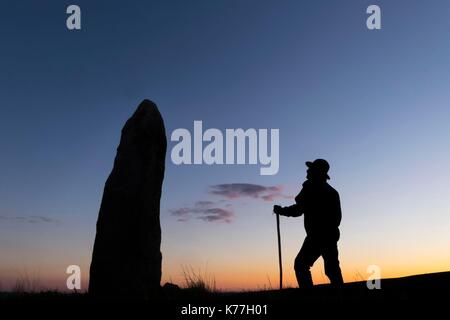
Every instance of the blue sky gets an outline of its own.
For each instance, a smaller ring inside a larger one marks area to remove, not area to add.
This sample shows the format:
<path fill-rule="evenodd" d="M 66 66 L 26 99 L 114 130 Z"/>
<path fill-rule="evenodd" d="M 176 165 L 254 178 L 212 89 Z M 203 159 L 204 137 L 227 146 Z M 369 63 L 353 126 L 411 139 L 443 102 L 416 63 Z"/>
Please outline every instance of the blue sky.
<path fill-rule="evenodd" d="M 196 219 L 181 223 L 169 212 L 198 202 L 223 200 L 208 194 L 208 186 L 227 183 L 250 183 L 265 186 L 284 186 L 283 195 L 295 195 L 305 176 L 305 161 L 322 156 L 331 162 L 331 183 L 340 192 L 343 205 L 341 256 L 345 280 L 351 280 L 356 271 L 364 273 L 367 264 L 380 264 L 387 274 L 395 275 L 445 269 L 450 267 L 450 259 L 441 256 L 450 243 L 449 199 L 450 179 L 448 142 L 450 65 L 449 18 L 450 4 L 446 1 L 220 1 L 182 1 L 76 1 L 82 12 L 82 31 L 67 31 L 65 8 L 73 2 L 34 1 L 4 2 L 0 11 L 0 148 L 0 248 L 1 256 L 0 277 L 6 283 L 16 277 L 18 271 L 38 272 L 49 285 L 60 286 L 66 265 L 79 264 L 87 276 L 103 185 L 111 169 L 122 126 L 142 99 L 148 98 L 156 102 L 164 118 L 168 135 L 177 128 L 192 128 L 194 120 L 202 120 L 204 128 L 280 128 L 280 170 L 276 176 L 259 176 L 259 166 L 176 166 L 171 163 L 169 145 L 161 213 L 163 230 L 164 280 L 180 281 L 181 265 L 207 266 L 222 287 L 248 288 L 267 283 L 267 275 L 276 275 L 276 236 L 270 202 L 252 198 L 227 199 L 235 217 L 232 223 L 210 223 Z M 302 218 L 283 221 L 286 265 L 290 266 L 303 239 Z M 382 11 L 382 30 L 370 31 L 365 27 L 366 9 L 369 4 L 379 4 Z M 49 222 L 41 220 L 30 223 L 32 215 L 53 219 Z M 245 275 L 257 273 L 253 281 L 245 282 Z M 286 205 L 291 200 L 282 198 L 278 201 Z M 319 268 L 314 279 L 321 281 Z M 287 280 L 293 277 L 292 270 L 288 271 Z"/>

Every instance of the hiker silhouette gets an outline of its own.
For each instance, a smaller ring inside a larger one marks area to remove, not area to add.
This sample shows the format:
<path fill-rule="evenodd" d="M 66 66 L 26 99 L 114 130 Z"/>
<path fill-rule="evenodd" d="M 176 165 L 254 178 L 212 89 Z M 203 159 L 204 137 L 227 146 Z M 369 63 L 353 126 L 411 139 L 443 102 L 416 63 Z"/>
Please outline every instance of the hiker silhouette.
<path fill-rule="evenodd" d="M 322 255 L 324 262 L 325 273 L 330 280 L 331 284 L 338 287 L 343 284 L 343 280 L 339 263 L 337 242 L 340 236 L 339 227 L 341 220 L 341 213 L 340 200 L 338 192 L 326 182 L 329 178 L 328 171 L 330 167 L 327 161 L 323 159 L 317 159 L 312 162 L 306 162 L 307 170 L 307 179 L 302 185 L 302 189 L 299 194 L 295 197 L 295 204 L 287 207 L 283 207 L 275 205 L 273 211 L 277 214 L 290 217 L 296 217 L 304 215 L 304 225 L 307 235 L 301 248 L 295 260 L 294 267 L 299 287 L 304 288 L 311 288 L 313 285 L 310 269 L 318 258 Z"/>

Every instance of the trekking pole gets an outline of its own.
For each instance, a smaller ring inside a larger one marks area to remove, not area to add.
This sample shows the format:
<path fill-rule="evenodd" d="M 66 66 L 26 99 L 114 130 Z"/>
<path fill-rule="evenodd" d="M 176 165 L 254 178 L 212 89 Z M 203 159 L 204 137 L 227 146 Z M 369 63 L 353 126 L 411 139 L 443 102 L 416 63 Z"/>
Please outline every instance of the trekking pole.
<path fill-rule="evenodd" d="M 283 275 L 282 268 L 282 261 L 281 244 L 280 225 L 279 215 L 277 212 L 276 214 L 277 229 L 278 247 L 279 266 L 279 289 L 282 290 L 282 280 Z"/>

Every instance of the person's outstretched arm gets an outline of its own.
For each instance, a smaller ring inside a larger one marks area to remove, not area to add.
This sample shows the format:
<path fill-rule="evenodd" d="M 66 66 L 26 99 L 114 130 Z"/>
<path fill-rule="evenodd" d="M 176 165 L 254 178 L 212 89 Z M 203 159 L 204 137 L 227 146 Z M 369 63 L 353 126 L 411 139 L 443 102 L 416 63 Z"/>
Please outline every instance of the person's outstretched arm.
<path fill-rule="evenodd" d="M 280 205 L 275 205 L 273 211 L 277 214 L 290 217 L 297 217 L 302 215 L 303 213 L 301 210 L 299 205 L 297 204 L 292 204 L 294 205 L 284 207 L 278 206 Z"/>
<path fill-rule="evenodd" d="M 298 195 L 295 198 L 296 203 L 290 206 L 282 207 L 278 205 L 274 205 L 274 212 L 280 215 L 291 217 L 298 217 L 302 215 L 304 211 L 303 208 L 304 189 L 302 189 Z"/>

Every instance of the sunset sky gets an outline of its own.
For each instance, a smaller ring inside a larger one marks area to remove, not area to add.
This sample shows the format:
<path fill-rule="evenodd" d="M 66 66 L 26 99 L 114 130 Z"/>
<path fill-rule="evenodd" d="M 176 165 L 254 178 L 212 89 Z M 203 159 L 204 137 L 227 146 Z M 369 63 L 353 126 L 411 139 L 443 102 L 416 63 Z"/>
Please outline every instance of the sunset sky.
<path fill-rule="evenodd" d="M 192 131 L 194 120 L 202 120 L 204 128 L 276 128 L 280 130 L 280 167 L 277 175 L 261 177 L 258 165 L 173 165 L 169 154 L 175 143 L 169 141 L 161 207 L 163 283 L 170 281 L 183 286 L 183 266 L 215 278 L 218 289 L 233 290 L 278 287 L 278 259 L 274 204 L 290 205 L 306 176 L 304 161 L 325 158 L 331 163 L 330 184 L 340 192 L 343 214 L 339 247 L 344 281 L 366 280 L 368 265 L 379 265 L 382 278 L 450 270 L 450 125 L 450 2 L 446 0 L 420 1 L 304 1 L 218 0 L 172 1 L 76 1 L 82 11 L 82 30 L 69 32 L 66 27 L 66 9 L 73 1 L 27 1 L 2 2 L 0 13 L 0 290 L 10 289 L 18 278 L 36 279 L 42 287 L 65 289 L 67 265 L 80 265 L 82 272 L 82 289 L 86 289 L 98 212 L 105 181 L 111 171 L 121 128 L 143 98 L 156 102 L 164 119 L 168 137 L 178 127 Z M 281 218 L 285 285 L 296 286 L 293 263 L 304 238 L 303 218 Z M 382 29 L 371 31 L 366 28 L 366 7 L 377 3 L 382 9 Z M 327 283 L 321 258 L 313 268 L 314 283 Z M 214 217 L 206 215 L 206 209 L 214 209 Z"/>

